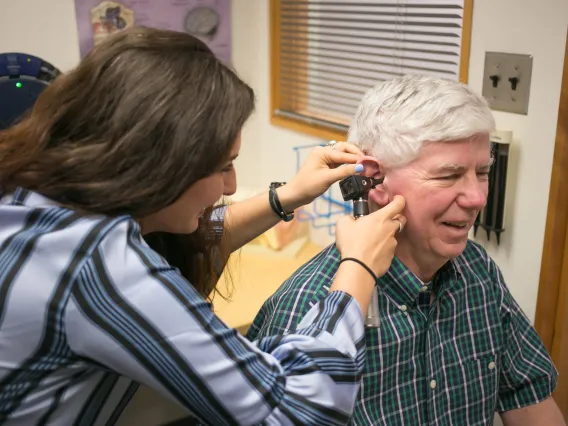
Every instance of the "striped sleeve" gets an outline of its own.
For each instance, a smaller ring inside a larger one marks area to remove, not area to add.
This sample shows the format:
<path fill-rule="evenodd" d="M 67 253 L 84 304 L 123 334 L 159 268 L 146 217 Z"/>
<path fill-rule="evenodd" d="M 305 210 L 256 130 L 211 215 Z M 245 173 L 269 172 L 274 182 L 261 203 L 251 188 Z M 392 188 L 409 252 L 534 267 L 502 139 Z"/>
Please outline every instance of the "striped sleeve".
<path fill-rule="evenodd" d="M 503 330 L 505 338 L 504 350 L 501 356 L 501 361 L 497 412 L 503 412 L 539 403 L 549 397 L 556 387 L 558 374 L 552 360 L 535 329 L 518 304 L 508 289 L 497 266 L 490 260 L 490 266 L 494 279 L 499 285 L 502 296 L 501 306 Z"/>
<path fill-rule="evenodd" d="M 279 287 L 279 289 L 266 300 L 257 314 L 247 332 L 246 338 L 254 340 L 273 334 L 287 333 L 297 327 L 300 322 L 311 308 L 325 298 L 332 283 L 339 264 L 339 254 L 334 245 L 330 245 L 303 265 Z M 364 357 L 359 361 L 364 363 Z"/>
<path fill-rule="evenodd" d="M 337 425 L 346 424 L 355 403 L 362 367 L 356 360 L 364 355 L 364 332 L 362 312 L 357 302 L 345 293 L 335 292 L 313 307 L 293 334 L 268 337 L 253 344 L 224 324 L 213 314 L 208 303 L 198 295 L 192 286 L 141 241 L 137 225 L 132 222 L 123 222 L 115 227 L 90 255 L 79 275 L 66 310 L 65 325 L 69 346 L 75 354 L 147 385 L 176 400 L 192 412 L 202 423 L 214 425 L 247 425 L 251 424 L 284 425 L 304 424 Z"/>

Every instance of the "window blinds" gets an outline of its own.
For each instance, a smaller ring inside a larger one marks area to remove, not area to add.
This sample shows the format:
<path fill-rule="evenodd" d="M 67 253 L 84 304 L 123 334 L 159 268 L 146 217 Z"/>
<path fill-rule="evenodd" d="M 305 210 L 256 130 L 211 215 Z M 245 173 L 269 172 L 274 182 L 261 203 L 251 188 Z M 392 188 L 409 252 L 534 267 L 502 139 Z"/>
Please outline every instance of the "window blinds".
<path fill-rule="evenodd" d="M 273 114 L 309 124 L 345 131 L 364 93 L 379 82 L 406 74 L 426 74 L 459 80 L 465 6 L 468 0 L 355 0 L 349 1 L 327 0 L 277 0 L 273 6 L 277 8 L 273 13 L 273 36 L 278 38 L 273 45 L 273 64 L 276 68 L 273 78 L 273 94 L 276 98 Z"/>

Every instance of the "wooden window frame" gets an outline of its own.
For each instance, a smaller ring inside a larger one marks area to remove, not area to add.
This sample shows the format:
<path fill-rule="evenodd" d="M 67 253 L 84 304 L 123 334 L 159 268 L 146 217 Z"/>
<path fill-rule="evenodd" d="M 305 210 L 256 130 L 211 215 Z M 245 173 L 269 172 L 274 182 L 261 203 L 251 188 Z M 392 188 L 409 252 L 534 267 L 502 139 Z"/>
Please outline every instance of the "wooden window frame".
<path fill-rule="evenodd" d="M 271 124 L 316 137 L 328 140 L 346 140 L 348 132 L 339 130 L 334 130 L 316 123 L 310 124 L 298 119 L 277 115 L 276 111 L 281 104 L 280 95 L 278 85 L 280 78 L 280 66 L 279 62 L 280 44 L 279 33 L 280 35 L 280 18 L 279 13 L 281 0 L 270 0 L 270 6 L 269 16 L 270 26 L 270 120 Z M 464 11 L 462 29 L 462 40 L 460 58 L 459 81 L 467 84 L 468 80 L 471 36 L 473 8 L 473 0 L 464 0 Z"/>

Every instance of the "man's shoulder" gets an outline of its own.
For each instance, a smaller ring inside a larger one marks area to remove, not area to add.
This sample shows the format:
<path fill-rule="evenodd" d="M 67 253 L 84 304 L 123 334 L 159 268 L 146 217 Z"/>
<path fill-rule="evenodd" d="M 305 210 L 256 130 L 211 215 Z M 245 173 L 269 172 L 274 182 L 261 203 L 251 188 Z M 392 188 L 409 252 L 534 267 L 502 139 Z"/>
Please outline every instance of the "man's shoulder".
<path fill-rule="evenodd" d="M 326 297 L 339 265 L 340 256 L 335 244 L 331 244 L 299 268 L 280 286 L 278 290 L 267 299 L 256 316 L 247 334 L 248 338 L 252 340 L 271 335 L 285 333 L 295 328 L 309 310 L 317 303 Z"/>
<path fill-rule="evenodd" d="M 462 279 L 460 281 L 472 291 L 477 288 L 481 291 L 486 292 L 485 294 L 493 298 L 501 308 L 509 304 L 511 296 L 507 285 L 504 279 L 502 272 L 499 267 L 482 245 L 472 240 L 469 240 L 463 253 L 452 261 L 454 267 Z"/>
<path fill-rule="evenodd" d="M 492 260 L 491 259 L 485 248 L 479 243 L 473 240 L 468 239 L 466 246 L 460 257 L 470 261 L 474 261 L 479 260 L 487 262 Z"/>

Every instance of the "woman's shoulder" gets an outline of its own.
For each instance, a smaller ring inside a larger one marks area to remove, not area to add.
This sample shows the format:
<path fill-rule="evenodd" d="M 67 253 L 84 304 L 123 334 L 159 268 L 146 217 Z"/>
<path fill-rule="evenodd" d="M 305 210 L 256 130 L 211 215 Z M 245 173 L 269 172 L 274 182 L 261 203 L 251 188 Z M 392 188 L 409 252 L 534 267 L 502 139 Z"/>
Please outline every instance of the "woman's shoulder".
<path fill-rule="evenodd" d="M 96 247 L 105 242 L 124 246 L 129 235 L 135 236 L 140 234 L 140 227 L 132 217 L 126 215 L 113 217 L 102 215 L 82 213 L 60 205 L 39 194 L 29 191 L 19 189 L 12 193 L 3 195 L 0 199 L 0 221 L 3 225 L 0 234 L 0 246 L 26 246 L 33 247 L 36 252 L 43 253 L 47 256 L 66 253 L 81 253 L 86 256 Z"/>

